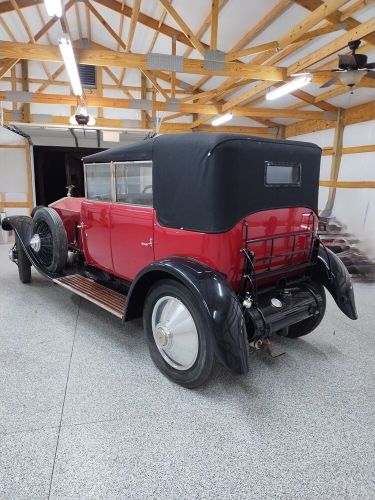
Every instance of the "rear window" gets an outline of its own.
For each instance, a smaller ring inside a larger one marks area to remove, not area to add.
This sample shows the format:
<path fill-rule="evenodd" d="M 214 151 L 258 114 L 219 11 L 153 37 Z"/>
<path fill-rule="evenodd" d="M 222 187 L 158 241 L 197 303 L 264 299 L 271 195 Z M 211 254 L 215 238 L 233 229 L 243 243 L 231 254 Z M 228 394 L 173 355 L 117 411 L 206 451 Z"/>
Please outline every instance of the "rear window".
<path fill-rule="evenodd" d="M 296 163 L 287 163 L 265 162 L 265 186 L 268 187 L 299 187 L 301 184 L 301 165 Z"/>

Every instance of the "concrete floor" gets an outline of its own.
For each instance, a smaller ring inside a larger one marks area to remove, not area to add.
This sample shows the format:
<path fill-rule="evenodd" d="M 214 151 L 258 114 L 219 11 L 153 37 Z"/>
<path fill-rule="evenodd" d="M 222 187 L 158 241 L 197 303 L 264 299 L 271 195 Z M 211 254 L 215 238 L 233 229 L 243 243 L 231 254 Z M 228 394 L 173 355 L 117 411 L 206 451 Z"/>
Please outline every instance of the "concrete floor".
<path fill-rule="evenodd" d="M 0 498 L 8 500 L 57 498 L 87 499 L 152 499 L 214 499 L 375 499 L 375 392 L 374 285 L 356 284 L 356 291 L 360 320 L 351 323 L 329 299 L 327 316 L 317 331 L 304 340 L 283 340 L 278 343 L 288 351 L 283 357 L 274 360 L 262 353 L 252 353 L 250 374 L 238 378 L 218 365 L 209 384 L 198 390 L 190 391 L 172 384 L 151 363 L 140 322 L 134 322 L 124 328 L 116 318 L 89 303 L 50 283 L 33 270 L 33 284 L 23 285 L 19 280 L 16 266 L 8 261 L 8 245 L 1 245 L 0 253 Z"/>

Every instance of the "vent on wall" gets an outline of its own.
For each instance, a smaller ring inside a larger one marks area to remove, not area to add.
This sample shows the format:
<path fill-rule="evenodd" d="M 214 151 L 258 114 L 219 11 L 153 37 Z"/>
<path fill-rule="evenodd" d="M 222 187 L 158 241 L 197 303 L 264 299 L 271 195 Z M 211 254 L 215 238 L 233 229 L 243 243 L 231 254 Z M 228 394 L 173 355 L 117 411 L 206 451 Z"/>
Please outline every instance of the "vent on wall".
<path fill-rule="evenodd" d="M 78 71 L 80 78 L 81 84 L 83 88 L 95 88 L 96 86 L 96 70 L 95 66 L 91 65 L 88 65 L 78 64 Z"/>

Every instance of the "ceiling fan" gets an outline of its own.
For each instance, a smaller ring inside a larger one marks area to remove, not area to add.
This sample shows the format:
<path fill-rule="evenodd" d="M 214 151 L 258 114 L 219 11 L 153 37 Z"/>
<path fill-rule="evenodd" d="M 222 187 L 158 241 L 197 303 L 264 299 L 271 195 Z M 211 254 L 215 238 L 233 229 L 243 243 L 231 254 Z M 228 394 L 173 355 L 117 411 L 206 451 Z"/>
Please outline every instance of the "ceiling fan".
<path fill-rule="evenodd" d="M 325 82 L 320 88 L 325 88 L 330 86 L 339 81 L 343 84 L 352 87 L 358 84 L 365 75 L 369 78 L 375 79 L 375 62 L 371 63 L 366 62 L 368 59 L 366 55 L 362 54 L 357 54 L 356 51 L 359 47 L 361 43 L 361 40 L 353 40 L 348 43 L 348 46 L 351 51 L 351 54 L 338 54 L 339 60 L 338 68 L 332 69 L 332 72 L 336 73 L 334 77 Z M 311 73 L 318 74 L 327 72 L 324 70 L 312 70 Z"/>

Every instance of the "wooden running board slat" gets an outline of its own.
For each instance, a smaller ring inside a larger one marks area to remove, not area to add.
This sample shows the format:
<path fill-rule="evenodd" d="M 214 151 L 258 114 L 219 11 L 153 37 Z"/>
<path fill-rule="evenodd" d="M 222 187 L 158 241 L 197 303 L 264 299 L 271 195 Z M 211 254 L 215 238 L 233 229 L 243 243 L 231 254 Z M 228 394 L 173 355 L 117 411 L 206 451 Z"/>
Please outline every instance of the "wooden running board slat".
<path fill-rule="evenodd" d="M 125 308 L 126 296 L 95 282 L 91 279 L 77 274 L 75 275 L 65 276 L 58 278 L 52 280 L 59 285 L 94 303 L 99 306 L 118 317 L 122 318 Z"/>

